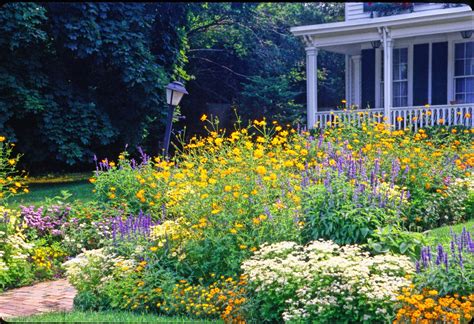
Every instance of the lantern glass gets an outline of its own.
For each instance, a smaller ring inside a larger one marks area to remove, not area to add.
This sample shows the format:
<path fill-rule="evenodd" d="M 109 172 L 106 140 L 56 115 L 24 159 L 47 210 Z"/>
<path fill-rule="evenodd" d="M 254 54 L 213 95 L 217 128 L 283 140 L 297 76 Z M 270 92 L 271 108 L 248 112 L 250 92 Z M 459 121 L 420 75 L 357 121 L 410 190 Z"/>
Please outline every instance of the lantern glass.
<path fill-rule="evenodd" d="M 184 93 L 169 89 L 166 89 L 167 101 L 167 103 L 173 105 L 173 106 L 177 106 L 180 102 L 184 94 Z"/>
<path fill-rule="evenodd" d="M 183 84 L 181 82 L 175 81 L 171 83 L 166 87 L 166 89 L 167 103 L 170 105 L 177 106 L 181 100 L 184 94 L 188 94 L 187 90 L 185 89 Z"/>

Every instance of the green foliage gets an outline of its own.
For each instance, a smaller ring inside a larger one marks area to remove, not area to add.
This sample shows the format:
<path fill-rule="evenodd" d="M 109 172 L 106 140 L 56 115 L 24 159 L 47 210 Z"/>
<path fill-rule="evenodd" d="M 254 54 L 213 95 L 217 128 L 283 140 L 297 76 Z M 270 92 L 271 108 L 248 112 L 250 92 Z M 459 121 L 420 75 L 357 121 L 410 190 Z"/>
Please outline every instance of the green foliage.
<path fill-rule="evenodd" d="M 474 293 L 474 255 L 472 252 L 472 232 L 470 232 L 464 227 L 460 234 L 456 234 L 452 233 L 451 240 L 449 247 L 444 247 L 440 244 L 436 247 L 423 247 L 417 266 L 417 273 L 414 279 L 415 286 L 420 291 L 425 288 L 438 290 L 441 296 L 447 295 L 458 294 L 465 296 Z"/>
<path fill-rule="evenodd" d="M 162 317 L 155 314 L 149 314 L 133 312 L 117 311 L 101 311 L 103 312 L 81 311 L 75 310 L 70 312 L 53 312 L 36 315 L 25 317 L 17 317 L 9 319 L 10 322 L 30 322 L 39 323 L 44 322 L 49 323 L 53 322 L 58 323 L 83 323 L 87 322 L 96 323 L 114 322 L 127 323 L 161 323 L 166 324 L 173 323 L 180 324 L 189 323 L 191 319 L 186 317 Z M 194 319 L 192 319 L 193 323 L 220 323 L 220 321 L 209 321 Z"/>
<path fill-rule="evenodd" d="M 354 201 L 354 189 L 343 176 L 333 181 L 331 185 L 331 193 L 322 185 L 314 185 L 307 188 L 305 192 L 305 197 L 303 200 L 303 207 L 305 211 L 306 221 L 305 235 L 307 240 L 324 238 L 329 239 L 339 244 L 356 244 L 366 243 L 377 228 L 389 224 L 396 224 L 397 220 L 395 208 L 377 206 L 374 202 L 369 199 L 369 196 L 356 198 L 358 201 Z"/>
<path fill-rule="evenodd" d="M 419 233 L 414 233 L 402 230 L 396 226 L 384 226 L 376 229 L 366 243 L 371 251 L 376 254 L 391 252 L 397 254 L 402 254 L 410 256 L 413 260 L 419 256 L 422 246 L 426 244 L 426 240 L 423 234 Z"/>
<path fill-rule="evenodd" d="M 70 165 L 90 161 L 93 153 L 110 149 L 111 145 L 121 145 L 142 143 L 149 127 L 161 128 L 165 116 L 163 98 L 163 88 L 171 75 L 185 76 L 184 72 L 176 73 L 185 62 L 181 50 L 182 43 L 169 38 L 172 33 L 179 33 L 178 27 L 173 24 L 174 17 L 182 15 L 182 10 L 161 10 L 170 4 L 124 3 L 9 3 L 2 7 L 0 13 L 0 57 L 2 64 L 0 71 L 0 128 L 7 130 L 7 135 L 18 141 L 20 150 L 28 152 L 28 161 L 44 165 L 48 160 L 55 159 Z M 27 124 L 30 132 L 20 132 Z"/>
<path fill-rule="evenodd" d="M 24 179 L 27 176 L 22 177 L 20 172 L 17 169 L 17 164 L 21 156 L 19 155 L 13 156 L 13 150 L 14 144 L 6 142 L 6 138 L 0 135 L 0 205 L 6 205 L 8 198 L 18 193 L 23 191 L 28 193 L 28 189 L 24 186 Z"/>
<path fill-rule="evenodd" d="M 264 117 L 277 118 L 283 123 L 301 121 L 303 117 L 302 103 L 305 102 L 305 56 L 303 43 L 288 31 L 293 26 L 338 21 L 343 20 L 343 8 L 342 4 L 326 3 L 206 3 L 194 7 L 189 13 L 188 39 L 189 43 L 189 73 L 195 77 L 195 81 L 189 82 L 190 92 L 200 92 L 200 97 L 190 97 L 195 106 L 211 102 L 235 104 L 239 112 L 244 118 L 252 119 Z M 318 88 L 322 106 L 334 106 L 340 99 L 339 94 L 343 93 L 343 82 L 344 78 L 342 66 L 344 62 L 341 56 L 322 52 L 317 63 L 324 67 L 321 71 Z"/>

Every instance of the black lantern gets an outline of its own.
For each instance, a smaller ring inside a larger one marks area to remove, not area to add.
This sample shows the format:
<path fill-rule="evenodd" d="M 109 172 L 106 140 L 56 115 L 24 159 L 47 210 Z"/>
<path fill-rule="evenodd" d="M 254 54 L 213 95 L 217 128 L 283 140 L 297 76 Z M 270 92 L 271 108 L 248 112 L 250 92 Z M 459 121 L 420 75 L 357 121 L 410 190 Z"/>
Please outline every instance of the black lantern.
<path fill-rule="evenodd" d="M 371 41 L 372 48 L 375 49 L 380 47 L 381 43 L 381 41 L 379 40 L 375 41 Z"/>
<path fill-rule="evenodd" d="M 174 107 L 178 105 L 182 98 L 184 94 L 188 94 L 188 93 L 184 86 L 181 82 L 175 81 L 167 85 L 166 89 L 166 93 L 167 101 L 169 108 L 167 119 L 166 128 L 163 146 L 164 150 L 163 155 L 166 159 L 168 152 L 170 141 L 172 125 L 172 120 L 174 111 Z"/>
<path fill-rule="evenodd" d="M 467 39 L 471 37 L 473 32 L 472 30 L 468 30 L 464 31 L 461 31 L 461 35 L 463 39 Z"/>

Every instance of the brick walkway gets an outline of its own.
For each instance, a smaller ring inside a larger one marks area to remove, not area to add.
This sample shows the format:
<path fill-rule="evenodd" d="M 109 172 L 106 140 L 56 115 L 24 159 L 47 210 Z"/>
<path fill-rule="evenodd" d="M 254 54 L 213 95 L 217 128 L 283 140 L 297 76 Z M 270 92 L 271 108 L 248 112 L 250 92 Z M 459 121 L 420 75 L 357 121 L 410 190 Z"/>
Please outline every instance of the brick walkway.
<path fill-rule="evenodd" d="M 60 280 L 39 283 L 35 285 L 9 290 L 4 293 L 0 293 L 0 318 L 6 319 L 10 317 L 26 316 L 53 311 L 70 311 L 73 307 L 73 301 L 76 291 L 64 278 Z"/>

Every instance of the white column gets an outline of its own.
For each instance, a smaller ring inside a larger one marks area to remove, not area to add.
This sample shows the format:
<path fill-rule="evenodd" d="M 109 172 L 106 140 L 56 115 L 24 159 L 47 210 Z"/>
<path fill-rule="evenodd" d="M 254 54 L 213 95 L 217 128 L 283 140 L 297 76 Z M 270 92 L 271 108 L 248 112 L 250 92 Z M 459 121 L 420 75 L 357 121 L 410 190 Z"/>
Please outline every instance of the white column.
<path fill-rule="evenodd" d="M 361 108 L 361 55 L 353 55 L 352 58 L 353 74 L 354 78 L 353 83 L 353 93 L 352 104 L 357 105 L 357 108 Z"/>
<path fill-rule="evenodd" d="M 387 31 L 385 29 L 384 34 L 384 117 L 387 117 L 386 122 L 392 124 L 390 112 L 391 111 L 392 103 L 393 76 L 393 65 L 392 61 L 393 53 L 393 40 L 387 35 Z"/>
<path fill-rule="evenodd" d="M 347 102 L 347 106 L 349 106 L 352 101 L 351 95 L 352 93 L 352 73 L 351 56 L 349 55 L 345 55 L 345 98 L 344 98 Z"/>
<path fill-rule="evenodd" d="M 447 65 L 447 104 L 449 105 L 451 101 L 455 101 L 454 86 L 454 61 L 455 63 L 454 54 L 454 50 L 455 50 L 454 46 L 454 42 L 451 38 L 448 42 Z M 432 70 L 432 66 L 430 64 L 430 71 Z"/>
<path fill-rule="evenodd" d="M 315 125 L 316 119 L 315 113 L 317 112 L 317 57 L 318 49 L 315 47 L 306 47 L 306 67 L 307 89 L 307 125 L 308 129 L 312 129 Z"/>

